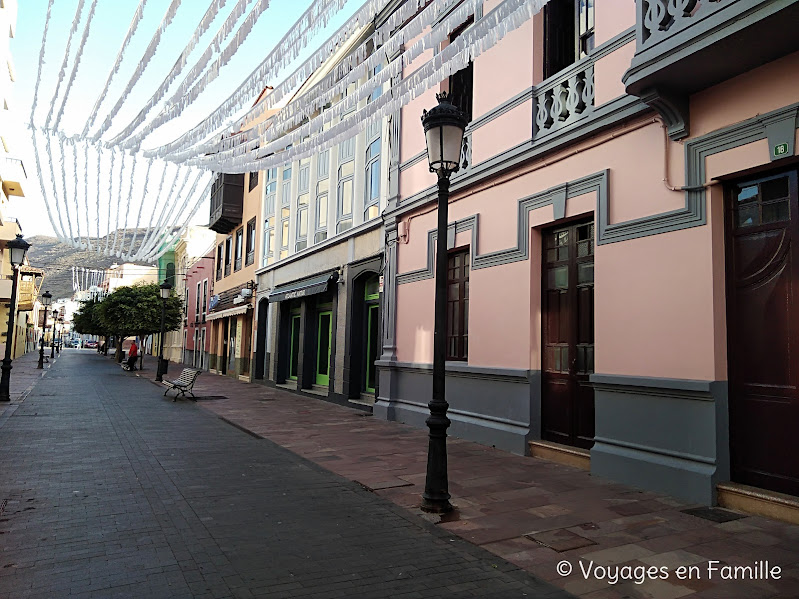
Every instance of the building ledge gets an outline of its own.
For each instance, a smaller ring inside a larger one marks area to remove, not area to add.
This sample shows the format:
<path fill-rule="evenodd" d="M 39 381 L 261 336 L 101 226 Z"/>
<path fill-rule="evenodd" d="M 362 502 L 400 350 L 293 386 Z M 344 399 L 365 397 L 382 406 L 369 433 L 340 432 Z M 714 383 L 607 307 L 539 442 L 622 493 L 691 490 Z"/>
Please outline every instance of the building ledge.
<path fill-rule="evenodd" d="M 531 456 L 566 465 L 590 471 L 590 451 L 553 442 L 540 440 L 528 441 Z"/>
<path fill-rule="evenodd" d="M 731 482 L 717 484 L 717 496 L 719 505 L 726 508 L 799 525 L 799 497 Z"/>

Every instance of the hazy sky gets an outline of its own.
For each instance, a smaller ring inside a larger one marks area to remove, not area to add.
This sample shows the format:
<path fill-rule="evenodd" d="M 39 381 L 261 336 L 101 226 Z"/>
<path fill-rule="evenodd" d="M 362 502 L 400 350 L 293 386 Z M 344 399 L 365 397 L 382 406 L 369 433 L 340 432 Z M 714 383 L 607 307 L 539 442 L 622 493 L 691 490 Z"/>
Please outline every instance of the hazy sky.
<path fill-rule="evenodd" d="M 271 0 L 244 44 L 218 77 L 188 110 L 145 143 L 144 148 L 170 141 L 194 125 L 226 99 L 274 47 L 300 15 L 310 6 L 312 0 Z M 69 135 L 81 132 L 107 78 L 140 0 L 99 0 L 77 75 L 70 92 L 59 128 Z M 171 69 L 210 4 L 210 0 L 183 0 L 175 18 L 163 34 L 157 52 L 123 105 L 105 139 L 109 139 L 136 115 Z M 48 0 L 20 0 L 16 34 L 10 45 L 17 76 L 12 105 L 20 122 L 28 122 L 32 105 Z M 69 32 L 79 0 L 55 0 L 47 40 L 35 122 L 40 126 L 44 124 L 56 86 L 58 73 L 66 50 Z M 53 234 L 38 184 L 29 132 L 23 127 L 11 152 L 23 158 L 28 175 L 24 198 L 12 198 L 3 215 L 19 217 L 25 235 Z M 116 103 L 159 25 L 171 0 L 148 0 L 136 33 L 125 51 L 121 66 L 100 109 L 93 132 Z M 348 18 L 361 4 L 361 0 L 349 0 L 324 31 L 318 33 L 298 60 L 302 60 Z M 195 63 L 235 5 L 237 0 L 227 0 L 226 5 L 189 57 L 187 70 Z M 63 97 L 91 1 L 85 0 L 81 22 L 73 38 L 65 75 L 55 106 L 57 112 Z M 169 98 L 184 77 L 178 76 L 165 95 Z M 195 223 L 207 223 L 207 209 L 201 209 Z M 293 70 L 293 64 L 275 81 L 266 83 L 275 85 Z M 148 116 L 153 117 L 161 110 L 158 103 Z"/>

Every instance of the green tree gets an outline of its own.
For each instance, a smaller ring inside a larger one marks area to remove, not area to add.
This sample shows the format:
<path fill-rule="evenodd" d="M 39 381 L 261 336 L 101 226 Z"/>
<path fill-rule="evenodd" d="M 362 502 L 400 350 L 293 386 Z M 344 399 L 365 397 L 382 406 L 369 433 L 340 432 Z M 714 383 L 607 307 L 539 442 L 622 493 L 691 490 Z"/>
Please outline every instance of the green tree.
<path fill-rule="evenodd" d="M 73 315 L 72 324 L 75 331 L 79 333 L 99 336 L 103 336 L 107 345 L 108 330 L 101 316 L 99 308 L 101 302 L 95 298 L 81 302 L 81 309 Z"/>
<path fill-rule="evenodd" d="M 121 362 L 122 357 L 121 342 L 125 337 L 137 335 L 142 340 L 145 336 L 160 332 L 162 303 L 159 285 L 154 283 L 120 287 L 110 294 L 101 303 L 99 309 L 102 321 L 109 331 L 121 341 L 117 346 L 116 361 Z M 165 332 L 180 329 L 183 313 L 182 299 L 172 295 L 166 302 Z"/>

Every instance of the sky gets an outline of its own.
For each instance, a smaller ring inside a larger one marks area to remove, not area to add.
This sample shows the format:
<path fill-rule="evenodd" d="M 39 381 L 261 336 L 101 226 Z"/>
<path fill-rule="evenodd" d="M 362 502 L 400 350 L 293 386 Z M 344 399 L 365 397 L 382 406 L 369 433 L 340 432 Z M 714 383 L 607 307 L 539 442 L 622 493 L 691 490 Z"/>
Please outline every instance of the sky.
<path fill-rule="evenodd" d="M 181 116 L 163 127 L 143 144 L 144 149 L 171 141 L 196 124 L 227 98 L 254 70 L 311 4 L 312 0 L 271 0 L 242 46 L 216 79 Z M 99 0 L 77 74 L 67 98 L 59 129 L 69 136 L 80 133 L 104 85 L 140 0 Z M 104 139 L 110 139 L 136 115 L 168 73 L 191 37 L 212 0 L 183 0 L 172 23 L 165 29 L 156 53 L 129 94 Z M 48 0 L 19 0 L 16 36 L 9 42 L 17 76 L 12 98 L 18 121 L 27 123 L 32 107 Z M 59 71 L 66 51 L 69 32 L 79 0 L 55 0 L 48 33 L 34 123 L 39 126 L 44 125 L 56 89 Z M 11 152 L 23 159 L 28 176 L 24 198 L 13 198 L 3 211 L 4 216 L 18 217 L 26 237 L 40 234 L 53 235 L 36 173 L 35 161 L 29 131 L 23 127 Z M 90 134 L 95 131 L 121 95 L 172 0 L 147 0 L 142 19 L 124 54 L 119 70 L 113 79 Z M 312 39 L 305 50 L 271 85 L 275 85 L 347 20 L 361 5 L 361 0 L 348 0 L 327 26 Z M 79 26 L 73 38 L 65 75 L 53 109 L 57 112 L 64 94 L 92 0 L 85 0 Z M 187 69 L 195 63 L 235 5 L 237 0 L 228 1 L 189 57 Z M 192 224 L 207 224 L 208 208 L 201 207 Z M 170 96 L 182 80 L 180 75 L 169 87 L 166 97 Z M 112 190 L 102 201 L 107 202 L 125 190 Z M 239 25 L 257 0 L 250 0 L 245 15 L 238 19 Z M 151 118 L 160 112 L 160 103 L 150 113 Z"/>

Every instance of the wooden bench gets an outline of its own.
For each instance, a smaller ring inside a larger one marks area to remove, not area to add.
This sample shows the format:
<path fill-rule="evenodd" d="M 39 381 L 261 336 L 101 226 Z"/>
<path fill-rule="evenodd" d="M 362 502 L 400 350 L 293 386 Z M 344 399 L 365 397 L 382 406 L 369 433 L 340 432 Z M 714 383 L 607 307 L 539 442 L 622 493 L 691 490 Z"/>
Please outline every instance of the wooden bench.
<path fill-rule="evenodd" d="M 164 396 L 172 389 L 176 390 L 185 397 L 186 393 L 189 392 L 194 400 L 193 386 L 201 371 L 190 368 L 184 368 L 179 377 L 175 380 L 169 381 L 165 380 L 161 382 L 168 387 L 165 391 Z M 178 395 L 176 394 L 172 401 L 176 401 Z"/>

